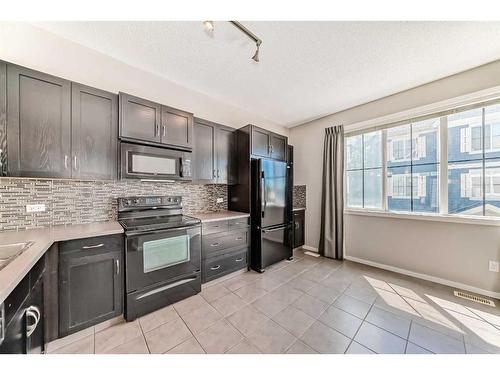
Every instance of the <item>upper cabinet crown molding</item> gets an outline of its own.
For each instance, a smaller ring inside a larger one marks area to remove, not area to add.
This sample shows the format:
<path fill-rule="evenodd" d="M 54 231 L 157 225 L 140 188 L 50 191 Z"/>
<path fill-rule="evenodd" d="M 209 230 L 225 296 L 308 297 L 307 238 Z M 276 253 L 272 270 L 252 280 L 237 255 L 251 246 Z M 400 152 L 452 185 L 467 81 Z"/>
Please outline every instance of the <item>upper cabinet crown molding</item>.
<path fill-rule="evenodd" d="M 193 114 L 188 112 L 173 108 L 128 94 L 119 92 L 120 108 L 120 116 L 119 136 L 123 139 L 141 143 L 157 145 L 167 145 L 176 148 L 186 149 L 188 150 L 192 148 L 193 129 Z"/>

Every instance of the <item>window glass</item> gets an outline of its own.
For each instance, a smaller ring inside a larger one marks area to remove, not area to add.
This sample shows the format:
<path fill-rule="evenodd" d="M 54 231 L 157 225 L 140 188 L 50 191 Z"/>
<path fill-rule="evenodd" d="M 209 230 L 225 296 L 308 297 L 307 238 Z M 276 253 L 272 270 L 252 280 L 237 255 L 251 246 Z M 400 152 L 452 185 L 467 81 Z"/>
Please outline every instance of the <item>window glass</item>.
<path fill-rule="evenodd" d="M 413 205 L 412 209 L 416 212 L 439 212 L 439 176 L 438 172 L 439 164 L 433 163 L 435 164 L 430 164 L 413 166 L 412 171 L 413 184 L 412 193 L 413 200 L 412 205 Z"/>
<path fill-rule="evenodd" d="M 412 144 L 412 165 L 434 163 L 439 162 L 439 134 L 440 118 L 436 118 L 414 123 L 411 124 Z"/>
<path fill-rule="evenodd" d="M 363 134 L 363 144 L 364 158 L 363 156 L 364 164 L 364 168 L 381 167 L 382 163 L 381 156 L 381 131 L 376 131 L 378 132 L 374 132 Z"/>
<path fill-rule="evenodd" d="M 411 167 L 390 167 L 387 171 L 387 194 L 388 198 L 387 202 L 389 211 L 411 211 L 411 206 L 412 189 L 411 180 Z"/>
<path fill-rule="evenodd" d="M 346 166 L 347 170 L 358 169 L 362 169 L 362 154 L 363 150 L 362 145 L 362 134 L 357 136 L 349 137 L 346 140 Z"/>
<path fill-rule="evenodd" d="M 364 171 L 364 208 L 382 208 L 382 168 L 377 168 L 375 169 L 369 169 Z"/>
<path fill-rule="evenodd" d="M 363 207 L 363 194 L 362 190 L 363 186 L 363 170 L 357 170 L 355 171 L 347 171 L 346 191 L 347 199 L 347 207 Z"/>
<path fill-rule="evenodd" d="M 483 201 L 482 182 L 483 174 L 481 161 L 465 161 L 463 162 L 452 162 L 448 164 L 448 212 L 451 214 L 474 215 L 483 215 Z"/>
<path fill-rule="evenodd" d="M 482 109 L 479 108 L 450 115 L 447 116 L 448 132 L 448 162 L 466 160 L 471 160 L 482 159 Z"/>
<path fill-rule="evenodd" d="M 388 167 L 396 166 L 409 165 L 411 161 L 411 156 L 412 142 L 411 137 L 410 126 L 409 124 L 387 129 L 387 157 Z"/>
<path fill-rule="evenodd" d="M 500 105 L 495 105 L 486 107 L 485 107 L 484 111 L 485 113 L 484 118 L 485 124 L 485 158 L 500 158 Z"/>
<path fill-rule="evenodd" d="M 500 159 L 490 159 L 485 161 L 485 199 L 484 214 L 487 216 L 500 216 Z"/>

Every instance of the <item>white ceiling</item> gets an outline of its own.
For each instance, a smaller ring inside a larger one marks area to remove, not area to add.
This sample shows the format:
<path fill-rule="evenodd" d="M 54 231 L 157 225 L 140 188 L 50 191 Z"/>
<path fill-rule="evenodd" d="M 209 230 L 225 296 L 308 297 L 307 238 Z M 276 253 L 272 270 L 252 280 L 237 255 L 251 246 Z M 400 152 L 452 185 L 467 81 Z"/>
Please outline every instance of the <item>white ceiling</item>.
<path fill-rule="evenodd" d="M 258 113 L 261 117 L 280 125 L 289 127 L 438 79 L 500 58 L 500 22 L 257 22 L 242 22 L 263 40 L 260 57 L 261 62 L 257 64 L 250 59 L 256 47 L 248 38 L 228 22 L 216 21 L 213 37 L 208 35 L 200 22 L 186 22 L 45 22 L 36 24 L 58 35 L 137 67 L 154 73 L 182 85 L 239 108 Z"/>

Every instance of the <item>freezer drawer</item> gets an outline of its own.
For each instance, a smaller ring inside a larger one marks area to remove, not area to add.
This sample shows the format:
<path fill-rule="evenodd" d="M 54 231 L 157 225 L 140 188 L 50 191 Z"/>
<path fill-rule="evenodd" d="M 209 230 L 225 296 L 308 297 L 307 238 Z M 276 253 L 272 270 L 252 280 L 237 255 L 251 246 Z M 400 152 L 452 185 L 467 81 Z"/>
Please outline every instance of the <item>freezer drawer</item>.
<path fill-rule="evenodd" d="M 255 233 L 257 246 L 252 249 L 251 261 L 252 267 L 254 270 L 261 272 L 267 267 L 282 260 L 291 258 L 293 253 L 291 245 L 291 226 L 289 225 L 258 230 L 253 233 Z"/>

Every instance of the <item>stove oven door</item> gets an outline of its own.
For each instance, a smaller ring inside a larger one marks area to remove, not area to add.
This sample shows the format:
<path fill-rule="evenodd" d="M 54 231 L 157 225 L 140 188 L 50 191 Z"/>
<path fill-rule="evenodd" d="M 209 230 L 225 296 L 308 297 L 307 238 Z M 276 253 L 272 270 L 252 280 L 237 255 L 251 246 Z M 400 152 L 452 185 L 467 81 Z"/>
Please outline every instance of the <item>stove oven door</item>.
<path fill-rule="evenodd" d="M 188 226 L 185 227 L 138 233 L 126 232 L 126 279 L 127 293 L 132 292 L 185 275 L 192 274 L 201 270 L 201 226 Z"/>

